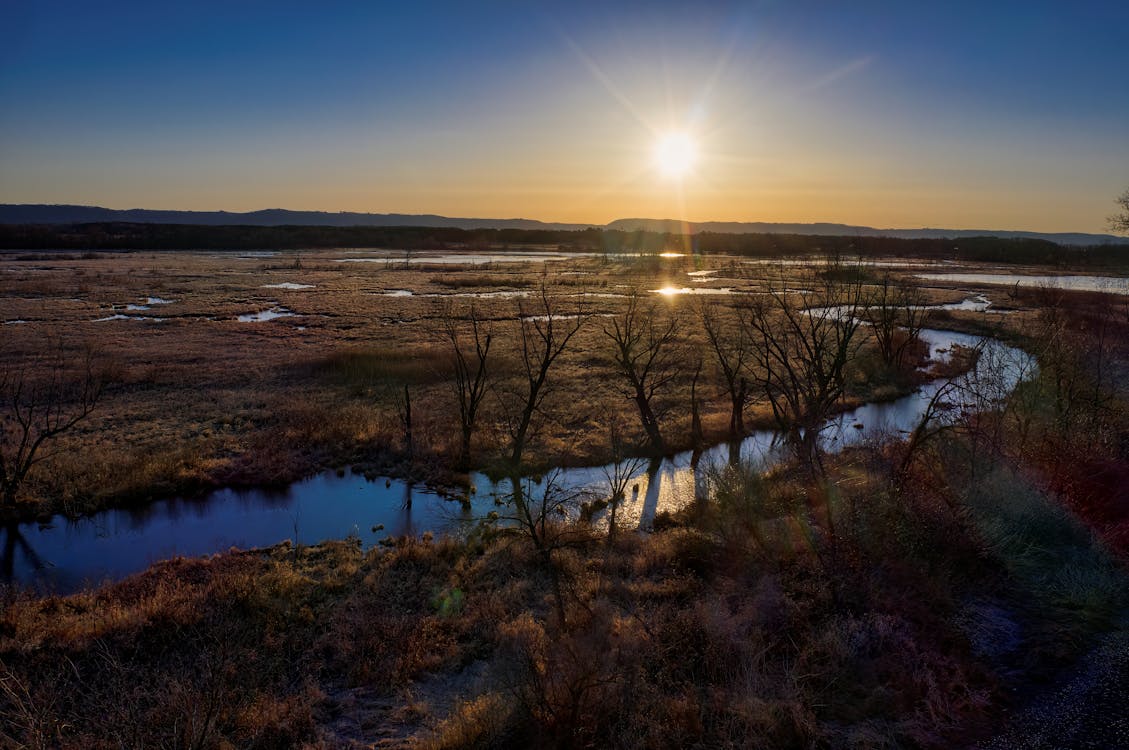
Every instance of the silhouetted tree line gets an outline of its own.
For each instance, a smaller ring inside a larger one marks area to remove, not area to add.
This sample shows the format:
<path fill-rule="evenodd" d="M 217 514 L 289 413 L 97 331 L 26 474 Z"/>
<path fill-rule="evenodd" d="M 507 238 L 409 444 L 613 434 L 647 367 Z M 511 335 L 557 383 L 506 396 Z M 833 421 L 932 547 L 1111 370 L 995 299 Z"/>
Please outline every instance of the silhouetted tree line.
<path fill-rule="evenodd" d="M 469 229 L 433 227 L 219 226 L 135 223 L 91 223 L 64 225 L 0 225 L 0 250 L 141 250 L 239 250 L 350 247 L 437 250 L 502 248 L 535 245 L 556 247 L 561 250 L 607 253 L 656 253 L 669 250 L 762 257 L 821 255 L 852 257 L 890 256 L 1040 264 L 1119 263 L 1129 257 L 1129 243 L 1081 247 L 1060 245 L 1046 240 L 985 237 L 953 239 L 908 239 L 887 237 L 701 233 L 690 237 L 659 232 L 590 229 L 575 231 L 507 229 Z"/>

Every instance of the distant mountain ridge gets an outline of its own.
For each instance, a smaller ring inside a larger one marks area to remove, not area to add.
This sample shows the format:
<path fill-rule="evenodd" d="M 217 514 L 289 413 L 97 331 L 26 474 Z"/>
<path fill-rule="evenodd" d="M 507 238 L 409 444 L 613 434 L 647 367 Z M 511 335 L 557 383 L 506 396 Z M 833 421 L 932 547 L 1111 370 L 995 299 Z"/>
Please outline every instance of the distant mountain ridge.
<path fill-rule="evenodd" d="M 30 204 L 0 204 L 0 224 L 68 224 L 114 222 L 221 226 L 317 226 L 341 227 L 362 226 L 400 226 L 475 229 L 491 228 L 560 231 L 572 231 L 592 228 L 625 231 L 646 231 L 675 233 L 776 234 L 889 237 L 904 239 L 934 239 L 990 236 L 1004 238 L 1039 239 L 1066 245 L 1093 245 L 1127 242 L 1126 238 L 1103 234 L 1077 233 L 1045 233 L 1013 230 L 887 229 L 831 223 L 713 222 L 685 222 L 669 219 L 630 218 L 615 220 L 605 225 L 544 222 L 519 218 L 502 219 L 456 218 L 427 214 L 418 215 L 347 212 L 299 211 L 283 209 L 270 209 L 248 212 L 156 210 L 142 209 L 121 210 L 90 206 Z"/>
<path fill-rule="evenodd" d="M 930 228 L 908 229 L 884 229 L 862 226 L 831 223 L 716 222 L 687 222 L 665 219 L 628 218 L 616 220 L 606 225 L 607 229 L 626 231 L 648 231 L 695 234 L 704 232 L 734 234 L 797 234 L 810 235 L 888 237 L 902 239 L 953 239 L 990 236 L 1000 238 L 1033 239 L 1045 240 L 1065 245 L 1092 245 L 1129 242 L 1127 238 L 1103 234 L 1077 233 L 1045 233 L 1015 230 L 965 230 Z"/>
<path fill-rule="evenodd" d="M 471 229 L 494 228 L 537 229 L 556 231 L 570 231 L 600 226 L 593 224 L 550 223 L 518 218 L 505 219 L 452 218 L 435 215 L 382 214 L 347 212 L 299 211 L 283 209 L 269 209 L 247 212 L 128 209 L 122 210 L 88 206 L 32 204 L 2 204 L 0 208 L 0 224 L 63 224 L 113 222 L 222 226 L 328 226 L 337 227 L 360 226 L 414 226 Z"/>

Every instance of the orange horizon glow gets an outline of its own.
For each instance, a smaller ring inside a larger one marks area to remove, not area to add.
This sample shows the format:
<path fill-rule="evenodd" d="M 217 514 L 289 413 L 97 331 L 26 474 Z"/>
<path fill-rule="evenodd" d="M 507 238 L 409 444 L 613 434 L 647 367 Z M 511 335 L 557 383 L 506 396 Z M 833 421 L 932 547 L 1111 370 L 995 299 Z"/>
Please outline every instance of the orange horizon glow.
<path fill-rule="evenodd" d="M 220 59 L 197 48 L 188 34 L 181 46 L 129 50 L 147 36 L 123 34 L 120 57 L 93 67 L 86 62 L 113 49 L 74 23 L 70 67 L 55 60 L 49 35 L 14 50 L 34 76 L 8 79 L 6 116 L 0 123 L 0 203 L 77 204 L 121 208 L 246 212 L 269 208 L 531 220 L 600 226 L 625 217 L 703 222 L 829 223 L 889 229 L 929 228 L 1107 233 L 1106 220 L 1126 186 L 1129 149 L 1124 134 L 1129 108 L 1109 101 L 1108 86 L 1088 85 L 1102 97 L 1033 118 L 1054 97 L 1043 89 L 1048 75 L 1059 75 L 1059 99 L 1076 95 L 1087 80 L 1047 62 L 1038 45 L 1013 49 L 1033 66 L 1024 95 L 1039 97 L 1014 109 L 990 87 L 972 95 L 981 78 L 972 76 L 931 91 L 921 88 L 936 76 L 957 75 L 971 58 L 942 45 L 945 66 L 925 65 L 897 45 L 883 51 L 880 39 L 845 41 L 837 31 L 824 47 L 807 35 L 767 37 L 761 24 L 736 25 L 722 11 L 678 7 L 664 23 L 645 29 L 636 14 L 608 11 L 624 24 L 563 25 L 535 42 L 488 24 L 479 31 L 500 33 L 495 46 L 473 43 L 451 63 L 451 43 L 416 35 L 424 26 L 405 22 L 402 36 L 373 47 L 365 23 L 334 25 L 338 34 L 359 34 L 356 58 L 374 57 L 367 68 L 336 57 L 338 46 L 318 51 L 283 43 L 267 54 Z M 459 17 L 457 40 L 489 10 L 477 8 Z M 100 92 L 106 80 L 124 81 L 111 97 Z M 663 32 L 678 33 L 679 44 L 655 44 Z M 1103 62 L 1091 78 L 1120 68 Z M 386 24 L 389 14 L 372 10 L 374 23 Z M 186 95 L 167 96 L 173 78 Z M 61 17 L 42 29 L 65 26 Z"/>

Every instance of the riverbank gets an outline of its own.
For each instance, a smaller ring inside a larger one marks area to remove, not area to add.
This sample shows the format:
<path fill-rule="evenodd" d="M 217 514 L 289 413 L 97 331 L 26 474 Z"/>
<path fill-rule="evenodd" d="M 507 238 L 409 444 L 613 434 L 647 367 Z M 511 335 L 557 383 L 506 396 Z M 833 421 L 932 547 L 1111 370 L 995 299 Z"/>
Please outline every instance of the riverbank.
<path fill-rule="evenodd" d="M 388 536 L 417 536 L 425 532 L 463 535 L 510 503 L 513 491 L 505 474 L 495 477 L 472 472 L 454 494 L 406 480 L 342 471 L 320 473 L 289 486 L 267 490 L 221 490 L 204 497 L 163 499 L 136 509 L 103 511 L 78 522 L 59 520 L 33 526 L 8 527 L 3 532 L 12 551 L 3 566 L 15 580 L 43 591 L 63 593 L 139 571 L 151 561 L 173 555 L 202 555 L 237 547 L 268 546 L 286 538 L 300 544 L 355 535 L 367 548 Z M 564 467 L 527 475 L 538 478 L 524 492 L 537 499 L 549 492 L 566 500 L 559 509 L 574 517 L 608 501 L 612 495 L 611 476 L 622 476 L 632 489 L 617 505 L 619 524 L 648 530 L 657 516 L 673 512 L 695 500 L 712 468 L 738 459 L 766 467 L 789 457 L 785 442 L 776 430 L 752 430 L 742 441 L 725 441 L 702 450 L 673 453 L 657 463 L 623 458 L 624 464 Z M 915 430 L 938 387 L 967 369 L 985 364 L 959 355 L 956 350 L 974 351 L 978 338 L 957 333 L 928 330 L 922 332 L 923 353 L 931 354 L 930 366 L 914 369 L 918 379 L 927 379 L 923 387 L 900 399 L 872 403 L 835 413 L 821 436 L 824 450 L 835 452 L 864 441 L 879 441 Z M 993 358 L 1008 391 L 1024 371 L 1014 351 L 1009 360 Z"/>
<path fill-rule="evenodd" d="M 0 615 L 0 656 L 6 669 L 0 707 L 5 741 L 90 748 L 194 742 L 204 747 L 358 747 L 382 739 L 389 747 L 523 747 L 567 742 L 622 747 L 703 742 L 716 746 L 791 746 L 853 741 L 933 748 L 964 746 L 989 736 L 1021 686 L 1050 679 L 1104 632 L 1126 593 L 1124 574 L 1040 493 L 1003 465 L 977 467 L 976 495 L 961 464 L 947 464 L 946 482 L 925 484 L 927 470 L 892 485 L 881 468 L 884 451 L 856 450 L 827 461 L 828 483 L 809 484 L 801 470 L 764 475 L 731 469 L 716 481 L 706 502 L 669 515 L 661 532 L 617 535 L 583 524 L 552 525 L 552 539 L 569 540 L 546 561 L 524 534 L 486 529 L 466 540 L 402 537 L 366 551 L 357 539 L 166 561 L 119 583 L 67 597 L 15 596 Z M 1007 535 L 993 532 L 1007 518 Z"/>
<path fill-rule="evenodd" d="M 351 747 L 382 741 L 391 747 L 520 747 L 563 744 L 625 747 L 698 743 L 722 747 L 856 744 L 940 748 L 987 742 L 1001 722 L 1117 629 L 1128 588 L 1124 527 L 1111 496 L 1071 478 L 1078 466 L 1101 465 L 1109 482 L 1129 461 L 1117 437 L 1129 431 L 1122 368 L 1129 358 L 1117 313 L 1097 298 L 1043 314 L 1030 340 L 1041 365 L 1007 397 L 978 377 L 955 400 L 976 396 L 977 409 L 945 409 L 945 420 L 907 440 L 893 429 L 862 437 L 883 419 L 842 417 L 839 431 L 855 443 L 825 455 L 819 472 L 791 463 L 771 472 L 724 454 L 697 473 L 677 461 L 625 492 L 616 529 L 638 528 L 652 513 L 652 534 L 610 533 L 607 526 L 552 515 L 533 528 L 509 526 L 484 477 L 471 501 L 484 509 L 465 538 L 442 538 L 386 526 L 315 546 L 291 525 L 297 539 L 265 549 L 165 561 L 118 582 L 65 597 L 8 590 L 0 622 L 0 729 L 7 744 L 93 748 L 147 745 Z M 425 495 L 389 498 L 407 520 L 428 505 Z M 222 529 L 189 503 L 172 510 L 180 520 L 197 516 L 201 528 Z M 975 364 L 998 374 L 1002 359 L 989 350 Z M 660 514 L 664 497 L 689 500 Z M 229 506 L 242 513 L 249 505 L 233 494 Z M 325 504 L 303 518 L 331 516 Z M 435 496 L 436 507 L 458 507 Z"/>
<path fill-rule="evenodd" d="M 220 488 L 279 487 L 326 470 L 355 467 L 367 475 L 393 476 L 452 488 L 460 458 L 450 345 L 443 337 L 443 321 L 452 315 L 464 324 L 471 307 L 495 336 L 492 386 L 472 441 L 472 465 L 486 466 L 507 451 L 510 393 L 519 379 L 518 314 L 541 305 L 540 285 L 557 313 L 592 315 L 554 371 L 541 425 L 522 458 L 530 470 L 606 463 L 616 454 L 646 452 L 647 437 L 611 363 L 606 317 L 622 313 L 629 293 L 638 290 L 662 314 L 680 319 L 675 343 L 686 365 L 655 396 L 668 452 L 692 448 L 690 361 L 703 362 L 697 390 L 705 443 L 721 442 L 729 432 L 729 398 L 700 328 L 700 303 L 709 302 L 725 320 L 772 284 L 798 285 L 812 274 L 802 267 L 773 268 L 720 256 L 567 257 L 538 264 L 492 259 L 478 264 L 429 264 L 426 260 L 343 263 L 344 252 L 321 251 L 302 254 L 135 253 L 127 256 L 13 261 L 0 305 L 7 345 L 2 366 L 33 373 L 46 328 L 75 350 L 94 348 L 107 386 L 94 412 L 73 430 L 53 441 L 53 454 L 21 488 L 19 510 L 4 509 L 8 519 L 41 520 L 58 513 L 73 519 L 106 508 L 139 507 L 162 497 L 199 495 Z M 845 404 L 899 396 L 914 386 L 867 364 L 864 377 L 852 379 Z M 415 423 L 410 451 L 400 417 L 406 387 L 412 396 Z M 746 412 L 746 429 L 758 429 L 772 421 L 768 405 L 753 403 Z M 959 291 L 934 291 L 927 298 L 939 303 L 961 299 Z M 614 427 L 624 448 L 613 449 L 608 432 Z M 279 318 L 254 318 L 277 308 Z"/>

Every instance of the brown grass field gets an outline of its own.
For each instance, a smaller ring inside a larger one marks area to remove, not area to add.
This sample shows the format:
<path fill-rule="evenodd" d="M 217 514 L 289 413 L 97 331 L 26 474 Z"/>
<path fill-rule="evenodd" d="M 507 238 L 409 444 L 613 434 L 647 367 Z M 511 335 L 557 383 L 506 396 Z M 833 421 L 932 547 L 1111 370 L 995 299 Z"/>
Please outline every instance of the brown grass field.
<path fill-rule="evenodd" d="M 397 538 L 368 550 L 356 539 L 165 561 L 123 581 L 64 597 L 6 588 L 0 616 L 0 744 L 18 748 L 228 748 L 965 747 L 1026 729 L 1025 708 L 1057 690 L 1078 660 L 1126 637 L 1129 545 L 1129 296 L 938 284 L 921 287 L 928 303 L 953 304 L 982 292 L 1008 314 L 938 310 L 928 325 L 992 334 L 1022 346 L 1038 359 L 1039 371 L 1002 401 L 910 442 L 899 436 L 829 457 L 819 471 L 793 463 L 763 475 L 737 465 L 717 470 L 707 498 L 656 520 L 654 532 L 615 534 L 581 520 L 551 520 L 537 532 L 485 522 L 465 539 Z M 40 364 L 62 346 L 66 368 L 91 349 L 108 386 L 91 417 L 59 440 L 62 450 L 38 467 L 20 498 L 23 514 L 72 513 L 221 485 L 281 482 L 340 465 L 454 484 L 459 432 L 442 320 L 474 307 L 497 335 L 497 377 L 473 444 L 476 466 L 499 466 L 506 447 L 507 394 L 518 381 L 517 315 L 538 313 L 542 286 L 554 313 L 590 315 L 550 377 L 553 390 L 525 459 L 527 468 L 608 460 L 613 427 L 640 453 L 646 437 L 615 373 L 602 317 L 624 313 L 631 290 L 646 291 L 658 317 L 678 316 L 675 377 L 656 402 L 669 448 L 690 447 L 690 379 L 705 345 L 695 306 L 714 299 L 725 317 L 772 285 L 815 286 L 823 270 L 715 256 L 581 256 L 538 263 L 442 264 L 398 255 L 377 263 L 337 263 L 364 252 L 340 250 L 270 255 L 174 252 L 0 258 L 2 321 L 0 355 L 6 371 L 44 378 Z M 1085 716 L 1074 723 L 1043 717 L 1057 733 L 1046 745 L 1116 746 L 1116 715 L 1107 698 L 1123 694 L 1129 677 L 1116 661 L 1072 706 Z M 924 377 L 913 361 L 885 368 L 868 339 L 849 364 L 844 403 L 896 396 Z M 718 369 L 706 358 L 698 388 L 706 441 L 724 440 L 730 418 Z M 166 319 L 94 321 L 153 295 L 173 302 L 127 313 Z M 400 414 L 405 385 L 412 397 L 414 451 L 408 453 Z M 747 291 L 731 296 L 650 294 L 666 286 Z M 242 323 L 236 317 L 278 307 L 296 316 Z M 764 400 L 749 405 L 746 427 L 770 423 Z M 886 267 L 861 266 L 835 270 L 876 282 Z"/>
<path fill-rule="evenodd" d="M 68 449 L 47 463 L 28 484 L 22 500 L 48 510 L 79 514 L 96 508 L 218 486 L 285 483 L 320 469 L 348 465 L 395 475 L 415 471 L 440 482 L 447 482 L 458 444 L 449 347 L 440 332 L 444 315 L 466 315 L 471 303 L 497 335 L 497 392 L 487 399 L 474 444 L 478 464 L 487 465 L 504 450 L 503 395 L 516 373 L 516 318 L 521 310 L 538 313 L 543 285 L 555 313 L 592 315 L 553 374 L 550 415 L 526 457 L 531 465 L 597 463 L 609 457 L 608 432 L 613 425 L 637 446 L 643 441 L 639 421 L 612 370 L 604 317 L 622 311 L 632 290 L 654 298 L 660 312 L 680 315 L 677 336 L 685 365 L 661 397 L 664 428 L 673 448 L 688 448 L 690 363 L 702 357 L 703 427 L 709 441 L 723 439 L 728 423 L 728 401 L 704 345 L 694 306 L 706 299 L 726 309 L 744 296 L 661 296 L 647 291 L 667 286 L 757 292 L 772 284 L 804 285 L 803 267 L 744 262 L 734 257 L 587 256 L 533 263 L 427 264 L 426 257 L 341 250 L 296 253 L 180 252 L 2 256 L 0 320 L 28 322 L 3 325 L 0 367 L 35 373 L 37 355 L 52 348 L 91 349 L 107 375 L 108 389 L 92 416 L 61 442 Z M 409 386 L 415 409 L 416 466 L 403 466 L 403 431 L 398 417 L 404 385 Z M 935 317 L 938 325 L 1019 327 L 1026 317 L 944 312 Z M 864 383 L 861 374 L 854 397 L 891 396 L 905 389 L 907 383 Z M 969 287 L 926 289 L 932 303 L 957 302 L 969 296 Z M 281 307 L 296 315 L 260 322 L 239 322 L 236 317 Z M 767 424 L 770 416 L 764 403 L 750 405 L 749 425 Z M 997 307 L 1022 306 L 997 287 L 989 292 Z M 126 305 L 144 305 L 147 296 L 174 301 L 142 311 L 126 311 Z M 385 257 L 381 262 L 335 263 L 345 257 Z M 93 321 L 116 314 L 163 319 Z M 310 289 L 269 288 L 284 283 L 313 285 Z M 717 271 L 694 278 L 687 271 Z M 408 289 L 414 296 L 387 296 Z"/>

